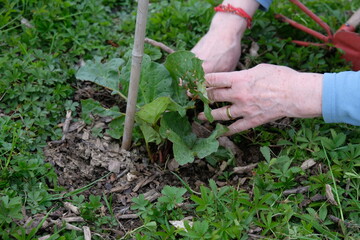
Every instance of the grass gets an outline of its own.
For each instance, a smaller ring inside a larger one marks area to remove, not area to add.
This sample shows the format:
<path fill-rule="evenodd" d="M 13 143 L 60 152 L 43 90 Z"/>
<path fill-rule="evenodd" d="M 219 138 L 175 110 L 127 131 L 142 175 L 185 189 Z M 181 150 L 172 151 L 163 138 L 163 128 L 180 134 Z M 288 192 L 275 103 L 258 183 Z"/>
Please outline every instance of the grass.
<path fill-rule="evenodd" d="M 76 115 L 79 104 L 72 99 L 76 85 L 75 74 L 81 61 L 91 60 L 98 56 L 105 60 L 124 56 L 131 48 L 135 17 L 135 2 L 108 0 L 100 1 L 56 0 L 1 0 L 0 5 L 0 195 L 0 235 L 2 239 L 30 239 L 19 221 L 23 218 L 22 209 L 29 215 L 41 213 L 47 216 L 51 210 L 60 203 L 59 194 L 62 189 L 58 186 L 57 177 L 51 165 L 44 162 L 43 149 L 47 141 L 60 139 L 63 134 L 57 123 L 63 122 L 66 110 L 72 109 Z M 250 180 L 252 190 L 247 192 L 239 187 L 217 187 L 214 181 L 209 181 L 208 187 L 202 186 L 198 195 L 184 182 L 184 188 L 167 187 L 162 190 L 163 197 L 151 204 L 139 196 L 134 199 L 134 208 L 142 218 L 143 225 L 129 233 L 123 238 L 150 239 L 246 239 L 252 231 L 269 239 L 359 239 L 360 209 L 359 201 L 360 133 L 359 128 L 347 125 L 324 124 L 321 119 L 296 120 L 284 129 L 264 126 L 237 135 L 233 138 L 239 145 L 246 144 L 262 147 L 265 161 L 259 163 Z M 279 12 L 307 25 L 318 29 L 312 21 L 289 3 L 278 0 L 274 2 L 269 12 L 257 12 L 251 32 L 247 31 L 242 43 L 248 45 L 254 40 L 260 45 L 259 58 L 250 58 L 252 66 L 263 62 L 290 66 L 300 71 L 325 72 L 337 72 L 350 69 L 339 57 L 340 53 L 312 47 L 306 48 L 290 44 L 290 38 L 313 41 L 311 37 L 273 19 L 273 14 Z M 150 8 L 147 35 L 178 50 L 189 50 L 206 31 L 213 13 L 212 7 L 220 1 L 205 0 L 171 1 L 153 0 Z M 85 188 L 66 195 L 68 200 L 81 208 L 81 214 L 94 230 L 103 233 L 101 226 L 113 226 L 117 224 L 113 216 L 100 217 L 95 213 L 102 206 L 114 208 L 108 196 L 93 196 L 88 199 L 81 198 L 81 192 Z M 347 17 L 344 10 L 354 10 L 359 7 L 357 1 L 327 1 L 303 1 L 318 14 L 334 29 L 340 26 Z M 332 184 L 339 205 L 335 206 L 326 201 L 314 202 L 300 208 L 305 200 L 317 194 L 325 195 L 325 184 Z M 82 233 L 58 228 L 52 234 L 52 239 L 81 239 Z M 163 63 L 167 55 L 154 47 L 146 46 L 145 51 L 153 61 Z M 310 158 L 327 168 L 313 172 L 299 168 L 302 162 Z M 299 194 L 283 195 L 284 191 L 299 186 L 311 186 L 307 195 Z M 194 218 L 184 222 L 186 231 L 170 225 L 169 220 L 183 220 L 187 215 Z M 41 237 L 40 225 L 31 233 L 33 238 Z M 340 219 L 340 227 L 329 219 L 330 214 Z M 118 49 L 106 43 L 110 40 L 118 44 Z M 20 19 L 26 19 L 31 25 L 22 24 Z M 344 227 L 344 223 L 351 223 L 353 227 Z M 241 61 L 250 57 L 243 55 Z M 181 208 L 183 203 L 189 208 Z"/>

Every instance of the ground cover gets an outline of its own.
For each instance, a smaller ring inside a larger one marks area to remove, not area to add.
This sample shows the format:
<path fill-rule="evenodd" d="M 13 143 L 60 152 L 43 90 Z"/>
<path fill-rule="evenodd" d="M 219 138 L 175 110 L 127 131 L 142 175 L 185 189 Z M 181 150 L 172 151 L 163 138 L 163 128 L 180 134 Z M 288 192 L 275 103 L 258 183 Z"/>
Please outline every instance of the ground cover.
<path fill-rule="evenodd" d="M 158 117 L 150 127 L 141 121 L 134 135 L 135 145 L 129 153 L 119 149 L 119 141 L 125 102 L 119 94 L 112 95 L 113 87 L 105 88 L 90 82 L 77 80 L 81 67 L 94 66 L 93 76 L 101 75 L 107 78 L 126 78 L 134 28 L 136 3 L 132 1 L 4 1 L 0 2 L 0 144 L 0 237 L 4 239 L 84 239 L 84 233 L 91 234 L 93 239 L 177 239 L 358 239 L 360 222 L 359 189 L 360 132 L 358 128 L 346 125 L 324 124 L 321 119 L 305 120 L 286 119 L 235 135 L 203 159 L 183 160 L 192 163 L 180 165 L 173 158 L 173 146 L 180 143 L 172 135 L 156 134 L 150 129 L 161 128 Z M 238 68 L 248 68 L 262 62 L 286 65 L 301 71 L 334 72 L 350 69 L 335 49 L 301 48 L 290 43 L 289 38 L 314 40 L 306 35 L 274 20 L 273 14 L 278 11 L 316 29 L 316 26 L 286 1 L 275 1 L 270 12 L 257 12 L 252 30 L 247 32 L 243 40 L 243 52 Z M 191 1 L 152 1 L 149 14 L 147 36 L 178 50 L 189 50 L 206 31 L 217 1 Z M 303 1 L 335 29 L 360 5 L 358 1 L 343 1 L 341 6 L 333 1 Z M 146 45 L 146 65 L 149 72 L 164 72 L 163 79 L 170 79 L 166 72 L 167 53 L 154 46 Z M 192 120 L 203 104 L 195 100 L 186 115 L 192 128 L 208 137 L 216 125 L 210 124 L 203 126 Z M 151 98 L 144 98 L 144 104 L 153 101 L 160 93 L 155 91 Z M 260 47 L 256 55 L 250 55 L 250 49 L 256 44 Z M 178 221 L 187 230 L 175 228 L 172 221 Z M 227 150 L 229 143 L 236 143 L 232 152 Z M 167 107 L 171 107 L 170 100 L 161 100 Z M 180 132 L 179 136 L 186 138 L 191 136 Z M 126 88 L 123 83 L 119 90 Z"/>

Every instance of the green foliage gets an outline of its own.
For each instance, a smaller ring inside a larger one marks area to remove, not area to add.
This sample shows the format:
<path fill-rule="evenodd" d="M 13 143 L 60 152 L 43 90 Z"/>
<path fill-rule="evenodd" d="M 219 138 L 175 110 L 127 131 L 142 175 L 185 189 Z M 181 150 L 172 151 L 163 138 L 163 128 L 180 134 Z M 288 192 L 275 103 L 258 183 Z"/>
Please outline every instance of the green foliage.
<path fill-rule="evenodd" d="M 19 197 L 13 197 L 11 198 L 7 195 L 0 197 L 0 225 L 4 224 L 5 223 L 10 223 L 15 219 L 22 219 L 22 216 L 21 211 L 22 205 L 21 198 Z"/>
<path fill-rule="evenodd" d="M 52 194 L 58 190 L 55 172 L 49 163 L 45 163 L 42 150 L 48 140 L 58 140 L 62 134 L 58 124 L 64 120 L 66 110 L 72 110 L 76 121 L 79 103 L 71 96 L 81 85 L 76 80 L 76 76 L 99 81 L 116 94 L 126 96 L 130 71 L 130 51 L 133 41 L 136 1 L 56 0 L 43 1 L 0 0 L 0 228 L 0 239 L 24 239 L 39 238 L 41 225 L 29 232 L 20 224 L 22 208 L 28 214 L 47 213 L 55 201 L 63 198 Z M 294 120 L 288 127 L 263 126 L 237 135 L 233 138 L 246 148 L 248 145 L 259 146 L 265 160 L 259 163 L 249 180 L 250 193 L 231 187 L 218 188 L 214 182 L 200 188 L 200 196 L 192 191 L 186 193 L 178 188 L 165 188 L 161 202 L 150 203 L 141 196 L 134 199 L 133 209 L 137 211 L 145 223 L 126 235 L 138 239 L 248 239 L 250 231 L 260 228 L 259 234 L 268 239 L 359 239 L 360 205 L 360 181 L 358 172 L 360 167 L 360 130 L 354 126 L 324 124 L 321 119 Z M 140 86 L 136 132 L 141 133 L 147 146 L 172 139 L 174 150 L 183 163 L 192 162 L 195 157 L 205 157 L 215 168 L 219 158 L 230 161 L 234 157 L 217 148 L 215 139 L 223 130 L 218 128 L 215 134 L 206 139 L 195 139 L 189 130 L 189 119 L 184 116 L 191 116 L 196 101 L 188 101 L 185 84 L 205 102 L 205 108 L 208 112 L 206 96 L 202 83 L 201 63 L 188 52 L 179 52 L 169 56 L 153 46 L 146 45 Z M 268 12 L 257 11 L 251 31 L 247 31 L 242 39 L 243 51 L 240 62 L 249 62 L 248 68 L 264 62 L 289 66 L 299 71 L 316 72 L 336 72 L 350 69 L 336 49 L 296 46 L 290 40 L 318 41 L 312 37 L 288 25 L 274 20 L 273 13 L 282 13 L 311 28 L 322 31 L 317 25 L 288 1 L 275 0 Z M 206 32 L 214 12 L 213 7 L 221 2 L 216 0 L 157 1 L 150 3 L 147 36 L 179 50 L 190 50 Z M 335 30 L 347 20 L 349 12 L 358 9 L 358 1 L 307 1 L 303 2 Z M 102 225 L 114 226 L 114 218 L 100 215 L 99 206 L 106 205 L 111 213 L 111 199 L 93 196 L 88 201 L 82 196 L 73 196 L 85 189 L 65 194 L 72 197 L 72 203 L 79 207 L 88 225 L 100 233 Z M 124 116 L 116 107 L 106 107 L 88 98 L 81 101 L 82 117 L 88 124 L 95 115 L 113 117 L 106 132 L 114 138 L 121 139 Z M 316 194 L 325 195 L 325 184 L 331 184 L 340 206 L 335 206 L 326 201 L 314 202 L 301 208 L 301 204 Z M 50 239 L 83 239 L 82 233 L 56 228 Z M 283 196 L 283 191 L 299 186 L 310 186 L 309 192 Z M 258 57 L 250 57 L 247 50 L 253 40 L 260 46 Z M 300 170 L 299 165 L 310 157 L 316 161 L 316 166 L 308 170 Z M 189 216 L 184 222 L 185 229 L 177 229 L 169 224 L 169 220 L 181 220 Z M 329 219 L 331 215 L 345 221 L 347 227 L 340 227 Z M 186 66 L 196 77 L 196 81 L 188 81 Z M 181 131 L 166 120 L 178 121 L 185 131 Z M 221 179 L 232 180 L 233 173 L 225 171 Z M 94 129 L 92 134 L 103 135 L 103 129 Z M 186 79 L 183 86 L 179 86 L 179 77 Z M 107 40 L 115 42 L 120 48 L 114 48 Z M 28 21 L 33 27 L 21 23 L 22 18 Z M 85 67 L 78 69 L 84 61 Z"/>
<path fill-rule="evenodd" d="M 209 119 L 211 109 L 206 94 L 204 74 L 200 60 L 195 57 L 193 53 L 183 51 L 170 54 L 164 65 L 152 62 L 149 56 L 145 56 L 142 67 L 137 106 L 142 107 L 136 114 L 136 121 L 143 135 L 147 149 L 149 151 L 149 143 L 153 143 L 159 144 L 163 142 L 167 139 L 173 143 L 173 148 L 174 156 L 178 163 L 182 165 L 193 162 L 195 157 L 204 158 L 217 151 L 219 144 L 216 139 L 228 130 L 224 127 L 218 126 L 209 138 L 198 138 L 192 132 L 189 120 L 186 115 L 186 110 L 194 105 L 194 101 L 189 101 L 186 96 L 186 90 L 187 88 L 194 97 L 199 97 L 204 104 L 206 113 Z M 123 60 L 119 59 L 112 60 L 108 63 L 103 63 L 98 59 L 94 62 L 89 62 L 79 69 L 76 76 L 79 80 L 85 80 L 93 82 L 109 89 L 123 97 L 127 94 L 129 83 L 129 67 L 122 68 L 120 78 L 116 74 L 123 63 Z M 124 115 L 116 109 L 105 109 L 99 103 L 92 100 L 84 100 L 82 103 L 82 116 L 85 121 L 89 123 L 90 113 L 102 116 L 111 116 L 115 118 Z M 117 138 L 122 131 L 122 127 L 118 126 L 119 133 L 109 132 Z M 183 85 L 179 86 L 180 78 Z"/>

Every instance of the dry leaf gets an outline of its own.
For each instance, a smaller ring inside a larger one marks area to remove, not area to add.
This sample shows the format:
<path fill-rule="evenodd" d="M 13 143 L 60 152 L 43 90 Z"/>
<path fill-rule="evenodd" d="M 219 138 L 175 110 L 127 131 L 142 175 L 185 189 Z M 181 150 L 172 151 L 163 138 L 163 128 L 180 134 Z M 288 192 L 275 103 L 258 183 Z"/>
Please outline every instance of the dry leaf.
<path fill-rule="evenodd" d="M 183 220 L 175 221 L 169 221 L 175 228 L 180 229 L 187 231 L 184 224 L 184 221 L 187 221 L 189 218 L 189 217 L 185 218 Z M 188 222 L 189 226 L 191 227 L 193 226 L 193 222 L 189 221 Z M 191 219 L 191 216 L 190 218 Z"/>
<path fill-rule="evenodd" d="M 309 159 L 305 161 L 304 161 L 301 166 L 302 169 L 305 170 L 310 168 L 316 164 L 317 163 L 313 160 L 315 159 Z"/>
<path fill-rule="evenodd" d="M 334 195 L 333 195 L 331 186 L 328 184 L 324 185 L 326 186 L 326 195 L 327 199 L 331 204 L 336 206 L 338 205 L 334 198 Z"/>
<path fill-rule="evenodd" d="M 131 173 L 127 173 L 126 177 L 128 182 L 131 182 L 137 179 L 138 177 L 135 175 Z"/>

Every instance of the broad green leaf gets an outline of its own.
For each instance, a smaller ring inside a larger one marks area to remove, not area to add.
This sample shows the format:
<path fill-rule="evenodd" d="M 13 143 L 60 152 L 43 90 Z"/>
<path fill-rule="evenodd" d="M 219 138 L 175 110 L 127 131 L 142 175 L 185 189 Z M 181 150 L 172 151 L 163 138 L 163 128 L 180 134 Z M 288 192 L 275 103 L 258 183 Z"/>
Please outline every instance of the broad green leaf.
<path fill-rule="evenodd" d="M 173 101 L 171 98 L 167 97 L 159 97 L 150 103 L 143 106 L 137 113 L 138 117 L 152 125 L 154 125 L 159 119 L 163 113 L 167 110 L 178 111 L 182 117 L 183 116 L 184 116 L 186 112 L 185 108 L 182 107 Z"/>
<path fill-rule="evenodd" d="M 142 65 L 139 87 L 138 98 L 137 102 L 139 106 L 149 103 L 153 101 L 158 97 L 167 96 L 173 99 L 174 101 L 183 106 L 187 105 L 188 101 L 185 90 L 178 86 L 173 84 L 173 80 L 170 75 L 167 69 L 161 64 L 152 61 L 148 55 L 144 55 Z M 131 65 L 130 60 L 127 65 L 122 70 L 120 78 L 122 89 L 123 94 L 127 95 L 129 84 Z"/>
<path fill-rule="evenodd" d="M 108 109 L 104 107 L 98 102 L 93 99 L 88 99 L 84 100 L 81 100 L 82 111 L 81 116 L 84 121 L 88 123 L 91 121 L 90 116 L 89 118 L 90 113 L 101 116 L 101 117 L 105 117 L 107 116 L 115 118 L 122 116 L 124 116 L 124 114 L 119 111 L 118 107 L 115 106 L 109 109 Z"/>
<path fill-rule="evenodd" d="M 155 142 L 156 144 L 160 144 L 162 140 L 162 139 L 159 133 L 148 123 L 140 119 L 137 119 L 137 122 L 139 125 L 143 135 L 146 143 Z"/>
<path fill-rule="evenodd" d="M 109 124 L 109 128 L 106 132 L 113 138 L 116 139 L 120 139 L 123 135 L 124 125 L 125 119 L 125 115 L 122 115 L 112 120 Z"/>
<path fill-rule="evenodd" d="M 202 67 L 202 61 L 196 57 L 194 53 L 187 51 L 179 51 L 169 55 L 165 63 L 165 67 L 166 67 L 177 84 L 181 82 L 184 87 L 190 91 L 194 98 L 199 97 L 204 104 L 204 111 L 205 115 L 210 122 L 212 122 L 213 118 L 211 114 L 211 110 L 209 106 L 210 100 L 208 99 L 205 84 L 205 75 L 204 71 Z"/>
<path fill-rule="evenodd" d="M 119 58 L 112 59 L 105 63 L 101 63 L 102 58 L 97 57 L 92 61 L 86 61 L 85 65 L 80 68 L 76 74 L 76 78 L 80 80 L 86 81 L 90 81 L 109 89 L 118 94 L 119 94 L 119 82 L 120 74 L 119 67 L 124 64 L 124 60 Z"/>
<path fill-rule="evenodd" d="M 220 136 L 228 131 L 228 127 L 227 129 L 224 125 L 217 124 L 215 129 L 211 135 L 207 138 L 201 138 L 197 139 L 196 145 L 194 146 L 193 150 L 197 157 L 202 158 L 204 158 L 217 151 L 219 146 L 219 142 L 216 139 Z"/>
<path fill-rule="evenodd" d="M 170 112 L 164 114 L 161 120 L 160 133 L 162 137 L 167 138 L 173 143 L 173 149 L 175 160 L 181 165 L 192 162 L 194 161 L 195 157 L 203 158 L 217 151 L 219 144 L 216 138 L 228 130 L 224 127 L 219 125 L 209 138 L 197 138 L 195 134 L 191 130 L 191 126 L 186 117 L 181 117 L 178 113 L 174 112 Z"/>

